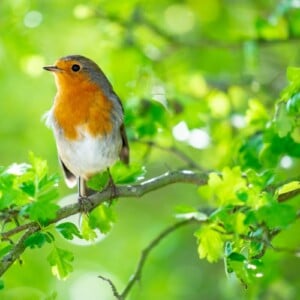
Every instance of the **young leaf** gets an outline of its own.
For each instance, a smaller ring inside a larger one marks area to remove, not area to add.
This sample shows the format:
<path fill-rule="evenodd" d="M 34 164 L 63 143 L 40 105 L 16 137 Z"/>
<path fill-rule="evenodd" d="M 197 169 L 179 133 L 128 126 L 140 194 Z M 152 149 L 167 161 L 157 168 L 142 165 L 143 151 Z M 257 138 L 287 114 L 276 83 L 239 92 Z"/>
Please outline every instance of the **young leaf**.
<path fill-rule="evenodd" d="M 287 183 L 282 186 L 278 189 L 278 193 L 279 195 L 283 194 L 296 190 L 300 188 L 300 181 L 294 181 Z"/>
<path fill-rule="evenodd" d="M 54 240 L 53 235 L 47 232 L 46 233 L 42 232 L 37 232 L 33 234 L 26 239 L 25 242 L 26 247 L 34 248 L 36 247 L 40 248 L 46 243 L 50 243 Z"/>
<path fill-rule="evenodd" d="M 143 179 L 146 172 L 146 171 L 145 167 L 140 164 L 136 163 L 132 163 L 128 166 L 120 162 L 117 162 L 111 169 L 111 173 L 113 177 L 115 183 L 124 184 L 133 183 L 137 181 L 138 180 Z"/>
<path fill-rule="evenodd" d="M 93 229 L 97 228 L 100 232 L 104 234 L 108 233 L 111 229 L 116 220 L 116 216 L 115 212 L 112 208 L 112 206 L 106 203 L 103 203 L 92 211 L 89 216 L 89 226 Z"/>
<path fill-rule="evenodd" d="M 284 228 L 290 224 L 295 220 L 297 215 L 296 212 L 295 208 L 287 204 L 283 203 L 278 203 L 274 202 L 274 203 L 267 205 L 264 206 L 259 209 L 256 214 L 258 219 L 262 222 L 264 222 L 271 228 L 279 227 L 280 228 Z"/>
<path fill-rule="evenodd" d="M 234 205 L 243 204 L 244 200 L 239 197 L 239 193 L 243 190 L 243 194 L 247 189 L 246 180 L 242 176 L 241 171 L 239 167 L 235 167 L 231 169 L 226 166 L 222 171 L 222 176 L 212 172 L 209 176 L 208 185 L 215 195 L 217 200 L 218 205 L 223 206 L 231 204 Z"/>
<path fill-rule="evenodd" d="M 71 240 L 76 236 L 80 238 L 82 238 L 82 237 L 78 229 L 73 223 L 69 222 L 64 222 L 66 223 L 62 223 L 56 226 L 57 231 L 65 238 L 69 240 Z"/>
<path fill-rule="evenodd" d="M 96 237 L 97 239 L 97 235 L 95 231 L 95 230 L 92 229 L 89 224 L 89 216 L 87 214 L 83 214 L 81 218 L 81 226 L 80 226 L 82 238 L 89 241 L 93 241 Z"/>
<path fill-rule="evenodd" d="M 25 207 L 24 208 L 22 212 L 28 214 L 31 220 L 38 221 L 42 223 L 44 223 L 48 220 L 56 217 L 56 213 L 59 208 L 59 206 L 58 205 L 48 201 L 35 201 Z"/>
<path fill-rule="evenodd" d="M 6 255 L 13 247 L 13 245 L 11 244 L 9 244 L 5 246 L 0 249 L 0 258 Z"/>
<path fill-rule="evenodd" d="M 227 272 L 230 273 L 234 272 L 236 275 L 246 287 L 251 283 L 252 283 L 255 278 L 259 278 L 263 277 L 262 266 L 262 265 L 261 261 L 257 259 L 247 260 L 247 258 L 243 255 L 239 253 L 233 252 L 228 256 L 226 258 Z"/>
<path fill-rule="evenodd" d="M 55 246 L 48 256 L 47 259 L 51 267 L 53 275 L 57 276 L 58 279 L 65 279 L 73 270 L 73 268 L 71 264 L 74 259 L 73 253 L 70 252 L 66 250 L 59 248 Z"/>
<path fill-rule="evenodd" d="M 276 114 L 275 123 L 276 130 L 280 138 L 281 137 L 285 137 L 292 129 L 294 125 L 293 123 L 293 119 L 292 119 L 287 111 L 286 104 L 285 102 L 280 102 L 277 106 L 277 110 Z"/>
<path fill-rule="evenodd" d="M 87 183 L 88 187 L 96 191 L 99 191 L 103 189 L 107 186 L 109 179 L 109 174 L 106 170 L 105 172 L 99 173 L 93 176 L 89 179 Z"/>
<path fill-rule="evenodd" d="M 203 225 L 195 234 L 199 244 L 198 249 L 198 251 L 200 259 L 206 258 L 210 262 L 214 262 L 218 261 L 221 257 L 223 253 L 224 245 L 224 241 L 221 233 L 217 231 L 216 230 L 215 226 L 209 225 Z"/>

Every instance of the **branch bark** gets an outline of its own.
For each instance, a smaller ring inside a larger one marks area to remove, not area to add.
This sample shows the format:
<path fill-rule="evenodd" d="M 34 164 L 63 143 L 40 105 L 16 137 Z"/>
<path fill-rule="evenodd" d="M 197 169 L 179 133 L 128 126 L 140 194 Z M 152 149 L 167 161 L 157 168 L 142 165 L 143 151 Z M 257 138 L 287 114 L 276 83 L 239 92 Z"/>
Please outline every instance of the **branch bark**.
<path fill-rule="evenodd" d="M 164 187 L 171 184 L 178 183 L 188 183 L 200 186 L 206 184 L 208 180 L 208 172 L 194 172 L 186 170 L 178 170 L 180 171 L 167 172 L 161 175 L 142 182 L 138 184 L 122 186 L 117 186 L 115 190 L 115 198 L 136 197 L 141 197 L 145 194 Z M 25 242 L 28 237 L 35 232 L 39 231 L 42 227 L 36 222 L 31 222 L 15 228 L 9 231 L 1 233 L 2 240 L 4 240 L 15 234 L 26 230 L 19 240 L 8 254 L 1 259 L 0 264 L 0 276 L 2 276 L 7 270 L 20 256 L 24 252 L 26 248 Z M 89 212 L 105 201 L 111 200 L 112 194 L 110 189 L 106 189 L 91 196 L 84 202 L 85 211 Z M 82 211 L 82 205 L 78 202 L 73 204 L 65 206 L 58 210 L 56 218 L 49 220 L 46 226 L 53 224 L 69 216 L 83 212 Z"/>
<path fill-rule="evenodd" d="M 128 197 L 137 198 L 141 197 L 146 194 L 174 183 L 187 183 L 199 186 L 207 185 L 209 172 L 199 172 L 187 170 L 176 170 L 178 171 L 167 172 L 161 175 L 144 181 L 137 184 L 131 185 L 117 186 L 114 192 L 115 198 L 124 198 Z M 29 222 L 6 232 L 0 234 L 2 240 L 7 240 L 12 236 L 18 233 L 25 232 L 7 255 L 2 258 L 0 262 L 0 276 L 2 276 L 7 270 L 20 256 L 26 249 L 25 241 L 30 235 L 42 229 L 41 226 L 38 222 Z M 89 212 L 104 202 L 112 199 L 112 194 L 110 189 L 106 189 L 96 193 L 88 198 L 84 203 L 85 211 Z M 47 222 L 46 226 L 53 224 L 68 217 L 82 212 L 82 205 L 78 202 L 59 209 L 55 218 Z M 300 193 L 300 189 L 299 189 L 279 195 L 278 200 L 280 202 L 287 201 Z"/>

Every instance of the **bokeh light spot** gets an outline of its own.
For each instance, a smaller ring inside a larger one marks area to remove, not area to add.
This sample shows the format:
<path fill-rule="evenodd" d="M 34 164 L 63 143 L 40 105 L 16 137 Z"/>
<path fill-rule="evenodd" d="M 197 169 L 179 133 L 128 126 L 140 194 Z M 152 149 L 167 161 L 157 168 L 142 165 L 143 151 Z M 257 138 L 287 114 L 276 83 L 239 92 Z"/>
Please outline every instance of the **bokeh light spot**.
<path fill-rule="evenodd" d="M 280 164 L 282 168 L 287 169 L 291 168 L 293 164 L 293 161 L 291 157 L 287 155 L 286 155 L 282 157 L 280 161 Z"/>
<path fill-rule="evenodd" d="M 176 4 L 168 7 L 165 12 L 165 21 L 167 26 L 169 30 L 170 31 L 176 34 L 183 34 L 188 32 L 193 29 L 193 28 L 195 24 L 195 16 L 193 12 L 188 6 L 181 4 Z"/>
<path fill-rule="evenodd" d="M 190 132 L 189 140 L 188 141 L 191 146 L 198 149 L 204 149 L 208 147 L 210 143 L 210 137 L 206 130 L 202 129 L 192 129 Z"/>
<path fill-rule="evenodd" d="M 44 57 L 43 57 L 39 55 L 30 55 L 32 56 L 27 56 L 22 59 L 21 62 L 21 66 L 24 72 L 29 75 L 33 77 L 37 77 L 41 75 L 43 71 L 43 67 L 45 64 L 45 62 Z"/>
<path fill-rule="evenodd" d="M 75 6 L 73 12 L 74 16 L 78 19 L 85 19 L 90 17 L 94 14 L 93 13 L 92 9 L 88 6 L 83 4 L 80 4 Z"/>
<path fill-rule="evenodd" d="M 172 131 L 173 135 L 174 136 L 176 140 L 181 141 L 186 141 L 189 137 L 189 130 L 187 126 L 186 122 L 182 121 L 181 122 L 174 126 Z"/>
<path fill-rule="evenodd" d="M 30 11 L 25 15 L 24 20 L 24 25 L 29 28 L 33 28 L 38 27 L 41 23 L 43 19 L 43 15 L 38 11 Z"/>

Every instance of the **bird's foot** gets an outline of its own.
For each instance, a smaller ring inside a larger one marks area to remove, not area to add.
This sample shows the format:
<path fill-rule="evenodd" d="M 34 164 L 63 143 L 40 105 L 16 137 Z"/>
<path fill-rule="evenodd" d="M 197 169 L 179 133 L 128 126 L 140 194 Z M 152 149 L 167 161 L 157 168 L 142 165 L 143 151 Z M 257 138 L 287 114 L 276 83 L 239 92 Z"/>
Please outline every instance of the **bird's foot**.
<path fill-rule="evenodd" d="M 89 210 L 90 212 L 91 206 L 91 202 L 88 196 L 80 195 L 79 194 L 78 203 L 79 201 L 80 211 L 81 213 L 88 214 Z"/>

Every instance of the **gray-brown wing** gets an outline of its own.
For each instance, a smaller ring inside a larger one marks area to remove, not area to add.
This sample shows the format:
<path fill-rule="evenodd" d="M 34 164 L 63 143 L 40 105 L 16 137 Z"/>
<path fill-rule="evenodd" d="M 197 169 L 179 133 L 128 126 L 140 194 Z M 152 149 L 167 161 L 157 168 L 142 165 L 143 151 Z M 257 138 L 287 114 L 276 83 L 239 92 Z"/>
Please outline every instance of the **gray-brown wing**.
<path fill-rule="evenodd" d="M 129 146 L 126 132 L 124 124 L 123 123 L 120 127 L 120 132 L 122 140 L 122 145 L 121 150 L 119 156 L 121 160 L 122 161 L 126 164 L 129 164 Z"/>
<path fill-rule="evenodd" d="M 60 163 L 63 170 L 64 175 L 65 179 L 65 181 L 68 187 L 74 187 L 76 185 L 77 181 L 77 179 L 75 175 L 69 170 L 61 159 L 60 157 L 59 159 Z"/>

